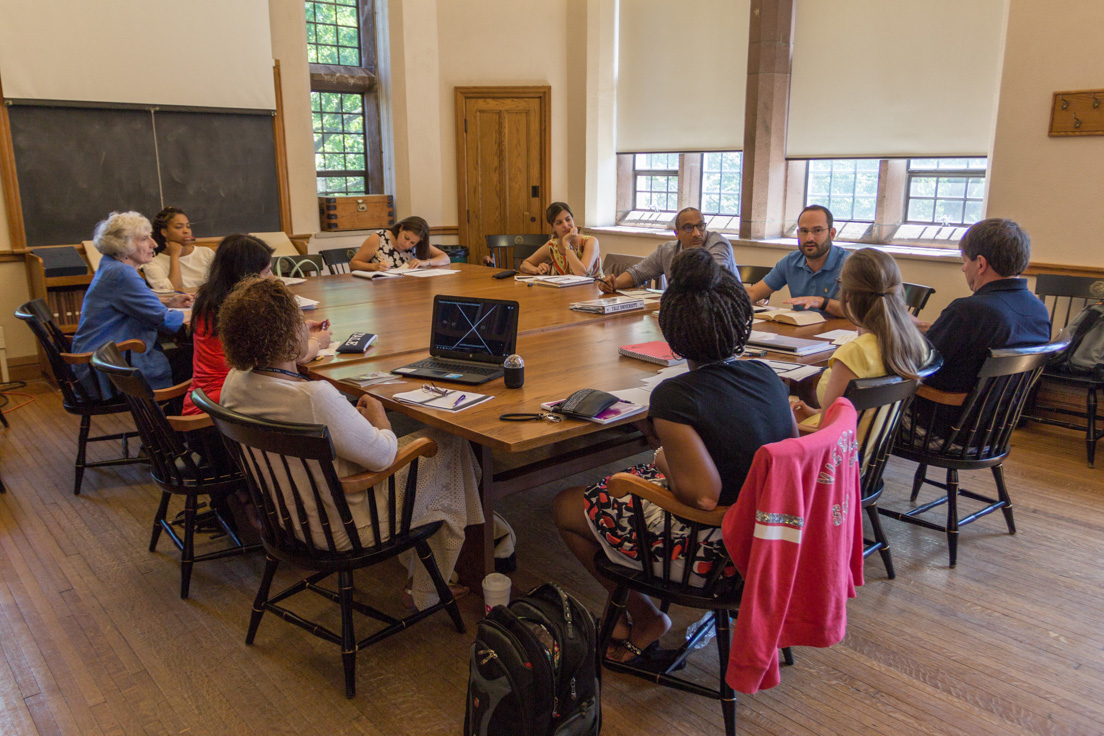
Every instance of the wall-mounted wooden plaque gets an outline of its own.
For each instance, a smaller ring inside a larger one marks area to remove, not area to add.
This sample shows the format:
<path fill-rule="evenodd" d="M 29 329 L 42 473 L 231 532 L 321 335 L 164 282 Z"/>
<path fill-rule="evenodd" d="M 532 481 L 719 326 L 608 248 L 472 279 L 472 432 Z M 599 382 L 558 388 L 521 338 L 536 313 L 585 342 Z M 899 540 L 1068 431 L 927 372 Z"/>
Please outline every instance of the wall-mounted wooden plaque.
<path fill-rule="evenodd" d="M 1050 136 L 1104 135 L 1104 89 L 1095 90 L 1055 92 L 1053 97 L 1049 131 Z"/>

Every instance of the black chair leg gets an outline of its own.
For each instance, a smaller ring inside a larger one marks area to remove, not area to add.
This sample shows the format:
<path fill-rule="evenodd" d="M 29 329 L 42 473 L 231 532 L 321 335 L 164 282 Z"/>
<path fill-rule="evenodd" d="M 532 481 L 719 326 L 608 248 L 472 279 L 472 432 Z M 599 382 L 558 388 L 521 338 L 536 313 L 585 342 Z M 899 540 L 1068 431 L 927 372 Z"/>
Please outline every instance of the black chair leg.
<path fill-rule="evenodd" d="M 423 540 L 415 545 L 419 559 L 429 574 L 441 601 L 445 602 L 445 608 L 459 633 L 464 633 L 466 628 L 459 610 L 456 600 L 440 572 L 428 543 Z"/>
<path fill-rule="evenodd" d="M 791 647 L 785 647 L 781 649 L 782 654 L 783 664 L 787 666 L 794 666 L 794 659 L 793 652 Z"/>
<path fill-rule="evenodd" d="M 720 698 L 725 727 L 725 736 L 736 736 L 736 704 L 735 693 L 726 680 L 726 675 L 729 662 L 730 636 L 729 624 L 730 620 L 729 611 L 725 610 L 715 611 L 716 639 L 719 657 L 720 681 Z"/>
<path fill-rule="evenodd" d="M 1002 510 L 1010 534 L 1015 534 L 1016 530 L 1013 515 L 1013 509 L 1007 489 L 1003 472 L 1003 464 L 998 464 L 992 468 L 994 478 L 998 492 L 998 499 L 1003 503 Z"/>
<path fill-rule="evenodd" d="M 914 476 L 914 480 L 910 498 L 910 502 L 914 502 L 917 500 L 919 492 L 926 478 L 926 464 L 919 464 Z"/>
<path fill-rule="evenodd" d="M 185 506 L 183 547 L 181 551 L 181 584 L 180 595 L 181 599 L 187 599 L 189 592 L 191 575 L 194 562 L 194 537 L 198 503 L 196 495 L 186 495 L 185 500 Z"/>
<path fill-rule="evenodd" d="M 956 564 L 957 554 L 957 546 L 959 533 L 958 524 L 957 503 L 959 484 L 957 470 L 947 469 L 947 534 L 949 550 L 949 567 L 954 568 Z"/>
<path fill-rule="evenodd" d="M 257 595 L 254 602 L 246 639 L 246 644 L 251 645 L 254 641 L 257 630 L 265 609 L 273 579 L 279 564 L 278 560 L 266 554 L 266 565 Z"/>
<path fill-rule="evenodd" d="M 78 447 L 77 456 L 75 464 L 74 495 L 79 495 L 81 490 L 82 480 L 85 468 L 86 450 L 87 443 L 90 430 L 90 422 L 91 420 L 89 415 L 82 415 L 78 437 Z"/>
<path fill-rule="evenodd" d="M 889 548 L 888 539 L 880 522 L 880 516 L 878 512 L 876 504 L 872 504 L 866 508 L 872 527 L 872 533 L 875 543 L 879 545 L 879 550 L 878 550 L 886 570 L 888 579 L 895 579 L 895 573 L 891 553 Z"/>
<path fill-rule="evenodd" d="M 607 651 L 617 622 L 624 613 L 627 599 L 630 591 L 626 586 L 618 586 L 608 598 L 599 629 L 596 654 L 598 665 L 597 670 L 599 682 L 601 680 L 602 668 L 601 663 L 605 660 Z"/>
<path fill-rule="evenodd" d="M 1094 463 L 1097 438 L 1096 427 L 1097 405 L 1097 396 L 1095 388 L 1090 388 L 1087 393 L 1087 434 L 1086 438 L 1088 466 L 1093 469 Z"/>
<path fill-rule="evenodd" d="M 149 549 L 150 552 L 155 552 L 161 534 L 163 530 L 163 524 L 166 518 L 168 505 L 170 500 L 171 494 L 167 492 L 163 492 L 154 520 L 153 527 Z"/>
<path fill-rule="evenodd" d="M 347 698 L 353 698 L 355 694 L 355 670 L 356 648 L 353 619 L 353 585 L 352 572 L 348 570 L 342 570 L 338 573 L 342 629 L 342 657 Z"/>

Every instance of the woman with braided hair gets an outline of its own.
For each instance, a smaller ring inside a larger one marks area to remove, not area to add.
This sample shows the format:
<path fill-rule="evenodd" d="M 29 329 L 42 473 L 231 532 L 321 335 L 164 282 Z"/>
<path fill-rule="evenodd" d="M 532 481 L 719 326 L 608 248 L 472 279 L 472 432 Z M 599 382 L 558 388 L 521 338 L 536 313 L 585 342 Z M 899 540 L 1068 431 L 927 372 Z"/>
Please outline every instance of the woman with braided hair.
<path fill-rule="evenodd" d="M 898 266 L 890 255 L 873 248 L 865 248 L 854 252 L 845 262 L 840 275 L 840 300 L 845 316 L 859 328 L 859 336 L 841 347 L 834 353 L 817 386 L 817 400 L 821 408 L 814 408 L 796 400 L 792 405 L 795 418 L 803 424 L 817 426 L 822 409 L 829 406 L 844 393 L 850 380 L 895 375 L 909 379 L 916 378 L 931 349 L 909 315 L 903 299 L 902 279 Z"/>
<path fill-rule="evenodd" d="M 658 322 L 671 350 L 687 359 L 690 371 L 659 383 L 651 395 L 649 415 L 661 445 L 652 462 L 632 467 L 626 471 L 667 487 L 680 502 L 706 510 L 735 502 L 758 447 L 796 435 L 784 384 L 764 362 L 738 360 L 750 335 L 753 311 L 747 293 L 734 275 L 718 266 L 708 251 L 698 248 L 685 250 L 673 260 L 671 282 L 662 299 Z M 631 501 L 606 494 L 608 478 L 587 488 L 571 488 L 560 493 L 554 503 L 555 520 L 568 547 L 593 576 L 612 590 L 612 585 L 598 575 L 592 561 L 599 548 L 614 562 L 640 568 Z M 672 624 L 647 596 L 631 592 L 626 607 L 632 623 L 622 619 L 615 630 L 616 645 L 605 656 L 646 666 L 649 661 L 662 665 L 663 659 L 650 651 Z M 682 563 L 692 564 L 695 575 L 707 576 L 723 543 L 719 529 L 707 532 L 696 558 Z M 648 524 L 662 525 L 662 511 L 643 501 Z M 679 547 L 679 529 L 676 523 L 672 542 Z M 652 562 L 664 551 L 650 550 Z M 689 531 L 681 527 L 683 540 Z"/>

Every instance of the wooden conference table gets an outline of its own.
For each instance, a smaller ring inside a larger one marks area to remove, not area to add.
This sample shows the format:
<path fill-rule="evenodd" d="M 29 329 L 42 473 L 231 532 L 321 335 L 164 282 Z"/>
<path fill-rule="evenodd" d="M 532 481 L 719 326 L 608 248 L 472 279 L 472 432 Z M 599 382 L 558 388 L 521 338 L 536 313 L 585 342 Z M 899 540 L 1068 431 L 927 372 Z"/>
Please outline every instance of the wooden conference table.
<path fill-rule="evenodd" d="M 484 519 L 491 522 L 496 501 L 507 495 L 642 452 L 649 446 L 630 418 L 618 424 L 600 425 L 582 420 L 505 422 L 498 417 L 507 412 L 540 412 L 540 403 L 559 400 L 582 388 L 613 390 L 637 387 L 661 367 L 617 354 L 618 346 L 662 339 L 656 315 L 658 301 L 641 311 L 607 315 L 571 311 L 568 304 L 602 296 L 595 284 L 558 289 L 490 278 L 495 269 L 454 263 L 456 274 L 438 277 L 364 280 L 347 275 L 318 277 L 290 288 L 296 293 L 321 302 L 309 318 L 330 320 L 336 342 L 356 331 L 376 332 L 380 337 L 364 356 L 344 356 L 310 364 L 310 376 L 329 381 L 349 395 L 371 394 L 387 408 L 471 441 L 481 466 Z M 378 370 L 383 372 L 427 356 L 434 294 L 517 300 L 520 304 L 517 352 L 526 361 L 524 388 L 507 390 L 501 378 L 470 389 L 494 398 L 457 414 L 396 402 L 393 395 L 420 386 L 422 379 L 400 379 L 400 383 L 361 387 L 342 379 Z M 471 527 L 458 570 L 465 583 L 472 586 L 493 569 L 493 524 Z M 804 337 L 850 325 L 844 319 L 832 321 L 798 329 L 769 322 L 756 325 L 756 329 Z M 825 362 L 829 353 L 822 353 L 800 362 Z M 779 360 L 801 360 L 779 355 Z"/>

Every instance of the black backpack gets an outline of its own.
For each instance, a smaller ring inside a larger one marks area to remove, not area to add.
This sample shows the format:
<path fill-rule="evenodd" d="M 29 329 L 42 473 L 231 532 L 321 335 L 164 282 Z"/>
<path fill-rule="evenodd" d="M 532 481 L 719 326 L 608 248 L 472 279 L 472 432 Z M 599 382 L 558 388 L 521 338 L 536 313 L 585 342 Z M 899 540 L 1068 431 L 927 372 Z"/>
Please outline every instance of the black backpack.
<path fill-rule="evenodd" d="M 540 585 L 507 605 L 494 607 L 480 624 L 470 654 L 470 671 L 464 732 L 465 736 L 598 736 L 601 726 L 600 695 L 597 677 L 595 621 L 587 610 L 556 583 Z"/>

